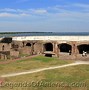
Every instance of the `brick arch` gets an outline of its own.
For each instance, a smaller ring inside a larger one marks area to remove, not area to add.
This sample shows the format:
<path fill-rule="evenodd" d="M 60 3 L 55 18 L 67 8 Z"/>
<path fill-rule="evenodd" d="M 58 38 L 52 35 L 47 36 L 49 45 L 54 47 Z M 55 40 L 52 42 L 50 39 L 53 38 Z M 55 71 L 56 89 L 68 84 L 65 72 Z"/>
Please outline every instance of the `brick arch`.
<path fill-rule="evenodd" d="M 62 43 L 58 45 L 58 48 L 60 49 L 60 53 L 61 52 L 69 53 L 69 51 L 72 51 L 72 45 L 66 43 Z"/>
<path fill-rule="evenodd" d="M 48 42 L 44 44 L 45 51 L 53 51 L 53 44 L 50 42 Z"/>
<path fill-rule="evenodd" d="M 31 43 L 26 43 L 26 47 L 27 46 L 31 47 Z"/>
<path fill-rule="evenodd" d="M 77 46 L 79 53 L 80 54 L 84 53 L 82 52 L 85 51 L 88 53 L 89 53 L 89 44 L 81 44 Z"/>

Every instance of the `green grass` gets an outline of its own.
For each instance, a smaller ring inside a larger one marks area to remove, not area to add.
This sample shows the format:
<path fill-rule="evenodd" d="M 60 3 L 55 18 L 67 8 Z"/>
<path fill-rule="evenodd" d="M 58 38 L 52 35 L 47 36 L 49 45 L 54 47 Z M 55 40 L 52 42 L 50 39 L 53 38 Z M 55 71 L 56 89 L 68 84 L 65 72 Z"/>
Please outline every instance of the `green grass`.
<path fill-rule="evenodd" d="M 54 60 L 58 60 L 58 58 L 53 57 L 49 57 L 40 56 L 32 58 L 32 60 L 37 60 L 43 62 L 49 62 Z"/>
<path fill-rule="evenodd" d="M 37 56 L 32 58 L 24 60 L 19 60 L 15 62 L 12 62 L 8 64 L 2 65 L 0 63 L 0 75 L 10 73 L 18 72 L 25 71 L 33 69 L 41 68 L 48 67 L 52 66 L 61 65 L 67 64 L 72 62 L 74 61 L 68 60 L 60 60 L 57 58 L 53 58 L 55 57 L 50 58 L 42 56 Z"/>
<path fill-rule="evenodd" d="M 5 82 L 11 82 L 12 84 L 22 82 L 22 83 L 26 82 L 30 83 L 34 81 L 35 82 L 41 81 L 44 82 L 59 83 L 63 82 L 69 84 L 74 83 L 72 82 L 78 83 L 76 82 L 80 83 L 84 83 L 88 86 L 86 87 L 82 87 L 84 86 L 78 87 L 73 87 L 69 86 L 63 87 L 15 87 L 11 89 L 11 87 L 4 87 L 0 88 L 0 90 L 89 90 L 89 65 L 79 65 L 77 66 L 67 67 L 59 69 L 45 71 L 37 73 L 24 75 L 16 76 L 14 77 L 4 78 L 5 80 Z M 53 58 L 41 56 L 37 56 L 29 59 L 23 60 L 21 60 L 14 62 L 4 65 L 0 65 L 0 75 L 9 73 L 18 72 L 29 70 L 40 68 L 42 68 L 52 66 L 62 65 L 70 63 L 72 63 L 75 61 L 67 60 L 59 60 L 58 58 L 52 57 Z"/>
<path fill-rule="evenodd" d="M 74 82 L 75 83 L 84 83 L 83 85 L 87 84 L 85 85 L 87 86 L 78 86 L 80 87 L 76 86 L 72 87 L 73 86 L 61 87 L 21 87 L 23 88 L 19 87 L 19 88 L 14 87 L 13 90 L 89 90 L 89 65 L 80 65 L 76 66 L 69 67 L 58 69 L 45 71 L 37 73 L 24 75 L 12 77 L 6 78 L 4 79 L 8 82 L 13 82 L 11 83 L 17 82 L 15 83 L 21 82 L 25 82 L 25 81 L 29 83 L 34 82 L 32 81 L 36 82 L 40 81 L 44 82 L 59 83 L 63 83 L 61 82 L 68 84 L 70 84 Z M 10 90 L 10 87 L 5 87 L 7 88 L 3 88 L 0 90 Z"/>

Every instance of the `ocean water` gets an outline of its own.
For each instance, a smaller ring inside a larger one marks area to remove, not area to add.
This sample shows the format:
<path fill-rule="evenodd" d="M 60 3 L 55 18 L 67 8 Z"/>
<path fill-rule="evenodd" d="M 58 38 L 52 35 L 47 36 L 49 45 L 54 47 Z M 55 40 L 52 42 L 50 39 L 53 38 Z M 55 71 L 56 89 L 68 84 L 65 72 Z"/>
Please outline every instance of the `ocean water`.
<path fill-rule="evenodd" d="M 4 34 L 6 33 L 2 33 L 1 32 L 0 37 L 7 37 L 20 36 L 89 36 L 89 32 L 19 32 L 17 33 L 8 33 Z"/>

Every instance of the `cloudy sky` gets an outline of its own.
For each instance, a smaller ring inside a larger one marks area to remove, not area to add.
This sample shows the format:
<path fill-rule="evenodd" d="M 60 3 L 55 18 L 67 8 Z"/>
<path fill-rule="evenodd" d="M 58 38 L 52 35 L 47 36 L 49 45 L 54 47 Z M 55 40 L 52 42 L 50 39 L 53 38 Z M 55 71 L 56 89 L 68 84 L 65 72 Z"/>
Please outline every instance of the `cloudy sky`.
<path fill-rule="evenodd" d="M 89 32 L 89 0 L 0 0 L 0 32 L 14 31 L 18 32 L 23 31 L 31 32 L 36 31 L 41 32 L 39 31 L 48 32 L 46 31 L 51 32 Z"/>

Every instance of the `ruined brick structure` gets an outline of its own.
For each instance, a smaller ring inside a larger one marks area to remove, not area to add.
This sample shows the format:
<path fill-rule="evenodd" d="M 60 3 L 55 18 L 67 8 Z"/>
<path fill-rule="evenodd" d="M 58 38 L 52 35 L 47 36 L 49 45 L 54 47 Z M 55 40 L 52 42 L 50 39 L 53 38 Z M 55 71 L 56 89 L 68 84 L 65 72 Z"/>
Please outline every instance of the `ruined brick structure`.
<path fill-rule="evenodd" d="M 61 59 L 76 59 L 80 60 L 78 59 L 88 60 L 89 58 L 88 54 L 89 52 L 89 36 L 62 36 L 27 36 L 25 37 L 9 37 L 1 38 L 0 43 L 0 59 L 7 59 L 20 57 L 20 55 L 38 55 L 43 54 L 41 55 L 52 57 L 52 56 L 57 57 L 59 57 Z M 87 57 L 82 57 L 83 50 L 84 51 L 88 52 L 87 53 Z"/>

